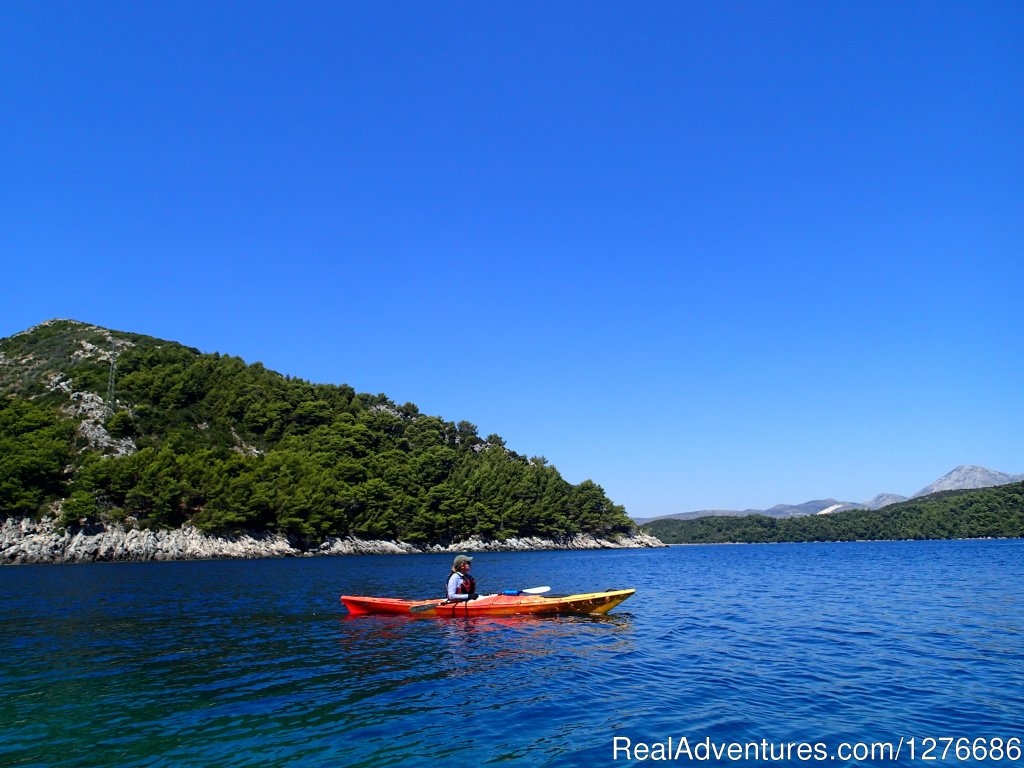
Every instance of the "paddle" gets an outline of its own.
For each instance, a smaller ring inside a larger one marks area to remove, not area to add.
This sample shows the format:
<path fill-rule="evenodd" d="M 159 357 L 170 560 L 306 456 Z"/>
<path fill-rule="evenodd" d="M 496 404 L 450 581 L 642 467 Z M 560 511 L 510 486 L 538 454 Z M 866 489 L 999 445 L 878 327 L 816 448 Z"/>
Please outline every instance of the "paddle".
<path fill-rule="evenodd" d="M 537 587 L 518 590 L 505 590 L 500 594 L 505 595 L 516 595 L 521 594 L 534 595 L 543 594 L 551 590 L 551 586 L 541 586 Z"/>
<path fill-rule="evenodd" d="M 550 591 L 551 586 L 536 587 L 518 590 L 504 590 L 501 595 L 511 596 L 523 594 L 528 595 L 536 595 L 543 594 Z M 443 606 L 456 604 L 446 600 L 438 603 L 430 603 L 409 607 L 409 613 L 419 613 Z"/>

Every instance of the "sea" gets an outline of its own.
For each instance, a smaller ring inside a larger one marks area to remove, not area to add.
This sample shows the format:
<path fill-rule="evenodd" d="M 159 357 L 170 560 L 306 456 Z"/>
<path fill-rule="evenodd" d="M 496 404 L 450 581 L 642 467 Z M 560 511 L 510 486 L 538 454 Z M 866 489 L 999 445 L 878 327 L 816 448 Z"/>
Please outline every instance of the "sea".
<path fill-rule="evenodd" d="M 634 587 L 637 593 L 607 616 L 441 619 L 418 616 L 348 616 L 338 600 L 342 593 L 422 598 L 442 595 L 452 556 L 431 554 L 222 561 L 7 566 L 0 569 L 0 766 L 575 766 L 674 765 L 719 766 L 1024 765 L 1024 540 L 684 546 L 661 549 L 474 554 L 473 571 L 481 592 L 549 585 L 558 594 Z"/>

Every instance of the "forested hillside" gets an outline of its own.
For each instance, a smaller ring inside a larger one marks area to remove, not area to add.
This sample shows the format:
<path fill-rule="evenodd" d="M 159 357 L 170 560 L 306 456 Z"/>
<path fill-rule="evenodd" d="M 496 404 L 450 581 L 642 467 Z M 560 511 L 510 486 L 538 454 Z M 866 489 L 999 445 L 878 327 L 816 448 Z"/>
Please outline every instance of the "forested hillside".
<path fill-rule="evenodd" d="M 579 533 L 610 534 L 634 528 L 622 507 L 611 502 L 600 486 L 589 480 L 572 486 L 544 459 L 516 454 L 495 434 L 483 438 L 467 420 L 455 423 L 422 413 L 411 403 L 397 405 L 383 395 L 362 394 L 345 385 L 314 384 L 282 375 L 234 357 L 203 353 L 176 343 L 65 321 L 51 321 L 0 342 L 0 516 L 39 515 L 58 501 L 65 526 L 91 520 L 116 521 L 128 518 L 141 527 L 177 527 L 188 522 L 205 531 L 273 530 L 312 539 L 346 535 L 434 543 L 471 537 L 558 536 Z"/>
<path fill-rule="evenodd" d="M 973 538 L 996 537 L 1024 537 L 1024 482 L 994 488 L 943 492 L 874 510 L 857 510 L 787 519 L 780 519 L 759 515 L 739 517 L 706 517 L 690 520 L 661 520 L 644 525 L 642 529 L 668 543 L 779 542 Z"/>

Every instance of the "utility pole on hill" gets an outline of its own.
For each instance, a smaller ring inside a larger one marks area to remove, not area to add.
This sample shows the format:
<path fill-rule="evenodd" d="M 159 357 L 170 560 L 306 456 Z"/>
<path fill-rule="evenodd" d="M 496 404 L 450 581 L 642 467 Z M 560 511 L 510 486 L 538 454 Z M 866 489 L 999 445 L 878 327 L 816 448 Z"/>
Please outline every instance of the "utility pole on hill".
<path fill-rule="evenodd" d="M 114 414 L 116 410 L 115 390 L 116 368 L 116 361 L 117 355 L 116 350 L 111 353 L 110 360 L 110 366 L 108 380 L 108 385 L 106 403 L 110 415 Z"/>

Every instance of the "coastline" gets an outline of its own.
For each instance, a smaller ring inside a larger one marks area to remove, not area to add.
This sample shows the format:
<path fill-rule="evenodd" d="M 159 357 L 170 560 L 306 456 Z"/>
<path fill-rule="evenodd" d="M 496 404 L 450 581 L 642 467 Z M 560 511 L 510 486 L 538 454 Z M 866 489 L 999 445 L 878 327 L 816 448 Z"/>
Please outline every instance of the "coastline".
<path fill-rule="evenodd" d="M 882 543 L 924 542 L 947 541 L 1020 541 L 1024 537 L 1006 536 L 969 536 L 965 537 L 937 538 L 892 538 L 870 539 L 839 539 L 779 541 L 732 541 L 710 542 L 674 542 L 663 545 L 667 547 L 693 547 L 749 545 L 753 546 L 795 544 L 805 545 L 824 544 L 849 544 Z"/>
<path fill-rule="evenodd" d="M 206 534 L 191 526 L 168 530 L 143 530 L 118 524 L 90 526 L 73 532 L 59 529 L 53 519 L 7 518 L 0 526 L 0 565 L 105 562 L 126 562 L 328 556 L 371 554 L 398 554 L 647 548 L 668 546 L 654 537 L 641 531 L 605 537 L 581 534 L 558 539 L 544 539 L 533 537 L 511 538 L 503 541 L 470 539 L 446 545 L 416 545 L 406 542 L 332 537 L 317 545 L 307 547 L 283 535 L 266 532 L 220 535 Z"/>

